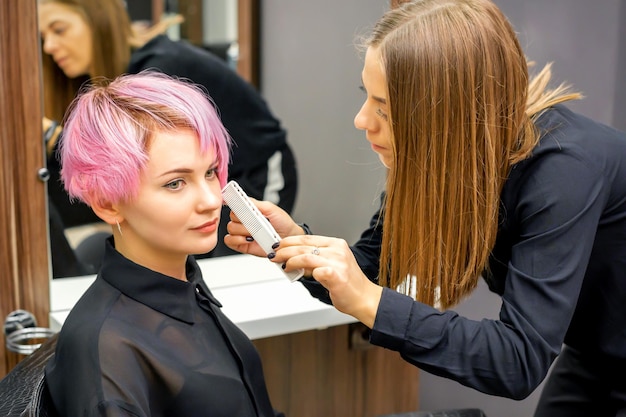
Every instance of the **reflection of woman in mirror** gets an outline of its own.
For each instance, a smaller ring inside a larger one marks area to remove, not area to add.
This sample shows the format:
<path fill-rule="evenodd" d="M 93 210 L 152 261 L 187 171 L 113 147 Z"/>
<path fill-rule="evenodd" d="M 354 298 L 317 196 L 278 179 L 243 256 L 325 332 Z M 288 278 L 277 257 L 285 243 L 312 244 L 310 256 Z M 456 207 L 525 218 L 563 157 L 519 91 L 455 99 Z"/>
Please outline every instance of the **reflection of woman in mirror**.
<path fill-rule="evenodd" d="M 275 417 L 266 388 L 260 359 L 252 343 L 221 311 L 220 305 L 204 282 L 198 264 L 190 254 L 208 252 L 216 246 L 222 203 L 221 189 L 227 179 L 230 139 L 217 114 L 204 92 L 195 85 L 160 74 L 141 73 L 119 77 L 108 85 L 92 87 L 78 98 L 68 117 L 60 150 L 63 182 L 70 195 L 87 203 L 102 220 L 111 226 L 113 236 L 107 240 L 104 259 L 97 278 L 74 307 L 60 332 L 55 357 L 46 367 L 46 378 L 54 404 L 61 416 L 202 416 L 256 416 Z"/>
<path fill-rule="evenodd" d="M 111 79 L 124 73 L 137 73 L 146 69 L 156 69 L 170 75 L 189 79 L 205 88 L 217 106 L 221 119 L 235 143 L 228 177 L 237 180 L 249 196 L 274 202 L 289 212 L 294 206 L 297 188 L 296 164 L 284 130 L 258 91 L 241 77 L 222 59 L 201 48 L 182 41 L 172 41 L 164 34 L 168 21 L 140 32 L 133 27 L 122 0 L 39 0 L 39 23 L 42 40 L 44 101 L 44 135 L 49 153 L 49 168 L 52 175 L 48 185 L 51 202 L 56 206 L 66 228 L 97 221 L 89 208 L 81 204 L 71 204 L 58 181 L 58 164 L 53 156 L 56 141 L 61 131 L 59 125 L 69 104 L 85 82 L 97 78 Z M 212 254 L 216 256 L 234 253 L 220 242 Z M 220 230 L 220 236 L 225 235 L 225 228 Z"/>

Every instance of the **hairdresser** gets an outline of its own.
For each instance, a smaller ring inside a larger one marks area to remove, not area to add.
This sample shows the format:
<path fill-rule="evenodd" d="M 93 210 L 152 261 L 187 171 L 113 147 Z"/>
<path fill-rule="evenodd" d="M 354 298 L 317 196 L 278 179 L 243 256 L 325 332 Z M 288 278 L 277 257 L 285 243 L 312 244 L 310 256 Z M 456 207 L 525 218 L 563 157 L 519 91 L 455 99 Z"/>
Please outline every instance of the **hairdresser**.
<path fill-rule="evenodd" d="M 529 77 L 528 63 L 511 24 L 495 4 L 488 0 L 415 0 L 390 10 L 378 21 L 367 41 L 362 80 L 366 98 L 354 121 L 389 172 L 381 207 L 357 242 L 350 247 L 343 239 L 312 235 L 306 226 L 298 226 L 286 213 L 267 201 L 257 205 L 284 238 L 267 257 L 289 271 L 303 267 L 309 277 L 302 281 L 314 295 L 371 328 L 370 343 L 399 352 L 404 359 L 422 369 L 491 395 L 520 400 L 532 393 L 554 367 L 543 388 L 535 417 L 626 416 L 626 135 L 570 110 L 567 103 L 582 96 L 564 84 L 552 86 L 550 64 Z M 481 277 L 502 300 L 499 318 L 475 320 L 459 315 L 453 308 L 472 293 Z M 225 243 L 240 252 L 265 255 L 232 214 Z"/>

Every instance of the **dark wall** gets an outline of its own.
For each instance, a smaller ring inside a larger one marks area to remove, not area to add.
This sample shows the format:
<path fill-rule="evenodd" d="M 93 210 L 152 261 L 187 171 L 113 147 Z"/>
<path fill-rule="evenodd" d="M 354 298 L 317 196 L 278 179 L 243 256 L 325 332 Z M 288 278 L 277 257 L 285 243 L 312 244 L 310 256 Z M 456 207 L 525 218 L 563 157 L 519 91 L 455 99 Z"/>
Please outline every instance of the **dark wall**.
<path fill-rule="evenodd" d="M 127 9 L 132 21 L 152 21 L 152 0 L 126 0 Z"/>

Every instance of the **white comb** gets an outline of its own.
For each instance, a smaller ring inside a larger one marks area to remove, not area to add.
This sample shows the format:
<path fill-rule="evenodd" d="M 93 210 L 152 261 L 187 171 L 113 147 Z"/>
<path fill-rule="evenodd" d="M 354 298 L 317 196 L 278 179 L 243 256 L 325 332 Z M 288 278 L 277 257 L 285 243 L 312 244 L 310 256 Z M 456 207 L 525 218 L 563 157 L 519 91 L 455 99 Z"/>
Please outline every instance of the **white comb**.
<path fill-rule="evenodd" d="M 268 254 L 274 251 L 272 246 L 281 240 L 279 236 L 271 224 L 262 214 L 241 188 L 236 181 L 230 181 L 222 190 L 222 195 L 225 202 L 238 218 L 261 248 Z M 303 276 L 304 270 L 302 269 L 289 272 L 285 272 L 280 265 L 275 264 L 288 279 L 293 282 L 297 280 Z"/>

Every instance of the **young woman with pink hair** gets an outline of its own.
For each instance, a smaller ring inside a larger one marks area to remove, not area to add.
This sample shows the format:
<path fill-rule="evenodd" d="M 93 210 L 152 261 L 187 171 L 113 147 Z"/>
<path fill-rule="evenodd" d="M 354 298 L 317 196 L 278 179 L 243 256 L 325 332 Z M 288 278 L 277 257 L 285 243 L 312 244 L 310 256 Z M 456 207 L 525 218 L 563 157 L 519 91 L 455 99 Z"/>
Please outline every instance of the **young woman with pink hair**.
<path fill-rule="evenodd" d="M 260 359 L 251 341 L 221 311 L 220 304 L 211 293 L 192 254 L 211 251 L 217 243 L 222 202 L 221 189 L 226 184 L 229 159 L 230 139 L 209 99 L 198 86 L 157 73 L 120 76 L 107 85 L 91 87 L 72 104 L 60 146 L 62 180 L 69 195 L 88 204 L 98 217 L 111 226 L 112 236 L 107 240 L 102 266 L 94 282 L 71 311 L 59 335 L 55 356 L 46 366 L 46 379 L 55 407 L 61 416 L 201 416 L 252 416 L 275 417 L 266 388 Z"/>

